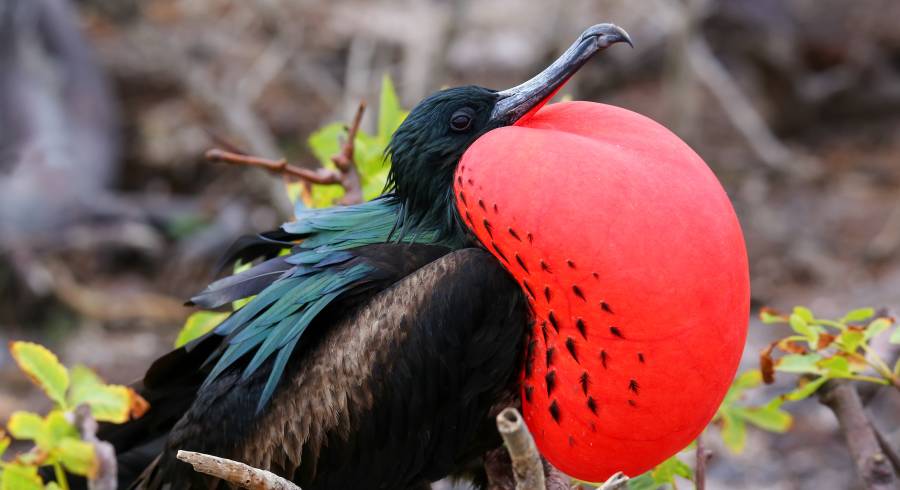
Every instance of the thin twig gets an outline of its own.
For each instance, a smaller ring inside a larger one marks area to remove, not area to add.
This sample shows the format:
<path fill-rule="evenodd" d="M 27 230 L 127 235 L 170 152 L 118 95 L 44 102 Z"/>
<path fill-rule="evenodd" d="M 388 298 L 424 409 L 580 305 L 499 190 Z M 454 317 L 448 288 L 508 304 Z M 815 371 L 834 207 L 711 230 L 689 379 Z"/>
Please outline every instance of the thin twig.
<path fill-rule="evenodd" d="M 867 490 L 881 490 L 896 489 L 896 480 L 888 459 L 880 446 L 873 428 L 866 415 L 860 398 L 853 384 L 844 380 L 832 380 L 827 382 L 819 392 L 819 399 L 835 413 L 857 470 L 858 475 Z"/>
<path fill-rule="evenodd" d="M 696 439 L 696 456 L 695 479 L 695 490 L 705 490 L 705 484 L 706 464 L 711 454 L 707 449 L 706 451 L 703 441 L 703 432 L 701 432 Z"/>
<path fill-rule="evenodd" d="M 872 429 L 882 450 L 890 461 L 894 469 L 896 475 L 900 475 L 900 456 L 891 444 L 890 442 L 874 424 L 871 424 Z"/>
<path fill-rule="evenodd" d="M 507 448 L 511 459 L 513 472 L 516 484 L 516 490 L 546 490 L 545 478 L 540 455 L 532 437 L 519 412 L 514 408 L 505 408 L 496 418 L 497 428 Z"/>
<path fill-rule="evenodd" d="M 216 477 L 228 482 L 250 490 L 301 490 L 297 485 L 271 472 L 255 468 L 240 462 L 196 452 L 180 450 L 176 454 L 176 458 L 192 465 L 194 471 Z"/>
<path fill-rule="evenodd" d="M 212 149 L 206 152 L 205 157 L 208 161 L 261 168 L 280 175 L 297 178 L 309 184 L 316 184 L 325 185 L 334 184 L 341 185 L 346 191 L 339 204 L 346 205 L 357 204 L 363 202 L 363 197 L 360 176 L 354 158 L 354 144 L 366 106 L 365 100 L 360 103 L 346 137 L 341 144 L 341 150 L 331 158 L 337 169 L 319 168 L 315 170 L 306 169 L 289 163 L 284 159 L 275 160 L 243 154 L 238 152 L 219 149 Z"/>
<path fill-rule="evenodd" d="M 256 167 L 264 169 L 277 174 L 291 176 L 315 184 L 337 184 L 341 182 L 337 171 L 322 168 L 317 170 L 310 170 L 289 164 L 285 159 L 275 160 L 241 154 L 218 149 L 210 149 L 205 154 L 205 158 L 209 161 L 213 162 Z"/>

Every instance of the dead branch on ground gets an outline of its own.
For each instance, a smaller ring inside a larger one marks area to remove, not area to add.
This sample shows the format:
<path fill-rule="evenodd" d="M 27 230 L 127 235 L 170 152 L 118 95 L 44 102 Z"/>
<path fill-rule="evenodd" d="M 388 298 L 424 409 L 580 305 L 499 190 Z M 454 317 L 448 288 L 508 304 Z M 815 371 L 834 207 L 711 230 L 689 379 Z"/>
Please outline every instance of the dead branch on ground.
<path fill-rule="evenodd" d="M 196 452 L 180 450 L 176 454 L 176 458 L 192 465 L 194 471 L 216 477 L 228 482 L 250 490 L 300 490 L 300 487 L 285 479 L 268 471 L 258 469 L 242 463 L 227 459 Z"/>

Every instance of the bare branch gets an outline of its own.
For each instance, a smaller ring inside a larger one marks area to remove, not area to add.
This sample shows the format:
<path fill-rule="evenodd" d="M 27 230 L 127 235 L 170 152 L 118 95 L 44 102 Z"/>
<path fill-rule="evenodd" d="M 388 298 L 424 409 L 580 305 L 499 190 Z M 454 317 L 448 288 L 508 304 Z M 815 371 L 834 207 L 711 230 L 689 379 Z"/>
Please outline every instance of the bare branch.
<path fill-rule="evenodd" d="M 705 449 L 703 442 L 703 432 L 701 432 L 696 439 L 696 451 L 695 482 L 695 490 L 705 490 L 705 483 L 706 465 L 708 460 L 711 455 L 711 452 Z"/>
<path fill-rule="evenodd" d="M 533 439 L 519 412 L 514 408 L 505 408 L 497 417 L 497 427 L 510 455 L 517 490 L 546 490 L 545 477 L 540 456 Z"/>
<path fill-rule="evenodd" d="M 285 159 L 273 160 L 265 158 L 246 155 L 242 153 L 217 149 L 213 149 L 206 152 L 205 157 L 208 161 L 256 167 L 285 176 L 297 178 L 309 184 L 338 184 L 344 188 L 345 194 L 339 203 L 344 205 L 357 204 L 363 202 L 361 179 L 354 158 L 354 143 L 367 104 L 363 100 L 359 105 L 355 116 L 346 137 L 342 142 L 340 152 L 331 158 L 337 169 L 320 168 L 312 170 L 289 164 Z"/>
<path fill-rule="evenodd" d="M 196 452 L 179 450 L 176 458 L 192 465 L 194 471 L 216 477 L 228 482 L 250 490 L 300 490 L 300 487 L 285 479 L 268 471 L 258 469 L 242 463 L 227 459 Z"/>
<path fill-rule="evenodd" d="M 857 470 L 858 475 L 867 490 L 886 490 L 896 488 L 896 480 L 889 461 L 879 444 L 877 437 L 864 411 L 863 405 L 853 384 L 843 380 L 830 380 L 820 390 L 819 399 L 835 413 Z"/>
<path fill-rule="evenodd" d="M 313 184 L 337 184 L 341 182 L 338 172 L 327 169 L 310 170 L 289 164 L 285 159 L 275 160 L 241 154 L 218 149 L 213 149 L 206 152 L 205 157 L 210 162 L 224 163 L 262 168 L 274 173 L 294 177 Z"/>

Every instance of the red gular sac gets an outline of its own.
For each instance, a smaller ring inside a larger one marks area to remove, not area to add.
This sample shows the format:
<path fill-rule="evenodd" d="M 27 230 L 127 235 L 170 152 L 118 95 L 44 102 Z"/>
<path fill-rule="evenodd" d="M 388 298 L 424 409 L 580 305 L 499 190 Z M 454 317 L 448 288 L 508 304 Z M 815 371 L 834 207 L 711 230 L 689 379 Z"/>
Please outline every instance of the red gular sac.
<path fill-rule="evenodd" d="M 712 419 L 735 374 L 745 341 L 749 310 L 749 281 L 747 255 L 739 222 L 721 185 L 702 159 L 674 134 L 652 120 L 622 108 L 587 102 L 550 104 L 515 125 L 494 130 L 479 138 L 464 154 L 454 179 L 458 211 L 478 239 L 517 279 L 536 317 L 521 378 L 523 414 L 542 454 L 561 471 L 584 481 L 603 481 L 616 471 L 637 476 L 688 445 Z"/>

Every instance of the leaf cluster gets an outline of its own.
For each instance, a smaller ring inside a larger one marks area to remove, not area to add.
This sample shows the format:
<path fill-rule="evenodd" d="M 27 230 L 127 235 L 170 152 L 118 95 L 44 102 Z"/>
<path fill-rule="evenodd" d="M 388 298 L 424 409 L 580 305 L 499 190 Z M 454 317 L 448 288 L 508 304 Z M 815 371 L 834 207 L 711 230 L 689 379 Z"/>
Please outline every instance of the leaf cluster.
<path fill-rule="evenodd" d="M 64 472 L 91 478 L 95 477 L 99 468 L 94 445 L 84 440 L 73 423 L 75 408 L 84 405 L 88 406 L 93 417 L 100 422 L 122 423 L 133 417 L 140 417 L 148 408 L 147 402 L 129 387 L 104 383 L 94 372 L 81 364 L 68 369 L 60 363 L 56 355 L 41 345 L 28 342 L 10 342 L 10 350 L 15 361 L 28 378 L 43 391 L 54 404 L 54 408 L 45 416 L 26 411 L 15 411 L 6 423 L 6 433 L 0 429 L 0 458 L 6 452 L 13 438 L 23 441 L 31 441 L 34 445 L 29 451 L 16 455 L 9 461 L 0 460 L 0 490 L 14 489 L 25 490 L 48 488 L 68 488 Z M 57 481 L 45 485 L 37 470 L 43 466 L 53 466 Z"/>

